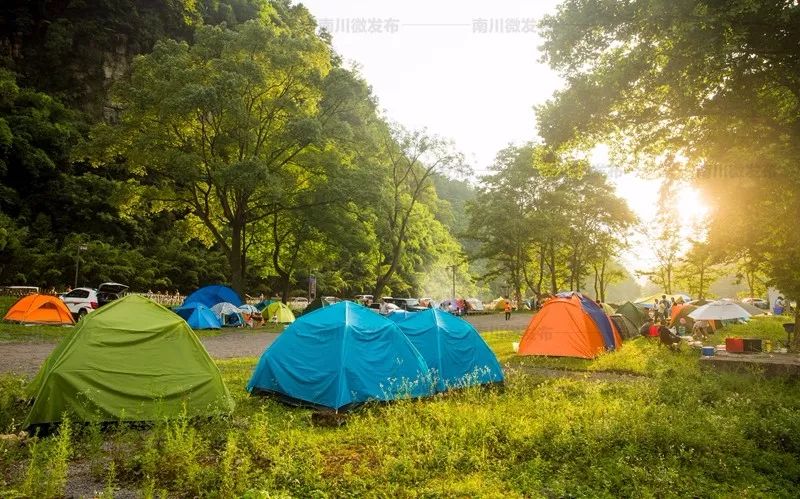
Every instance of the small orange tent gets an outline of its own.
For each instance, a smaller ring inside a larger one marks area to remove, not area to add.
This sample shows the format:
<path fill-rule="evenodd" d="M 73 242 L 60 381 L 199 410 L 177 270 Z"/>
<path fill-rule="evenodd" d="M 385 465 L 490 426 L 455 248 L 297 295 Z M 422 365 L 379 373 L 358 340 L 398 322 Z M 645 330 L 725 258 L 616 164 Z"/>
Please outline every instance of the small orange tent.
<path fill-rule="evenodd" d="M 58 297 L 38 294 L 32 294 L 24 297 L 17 301 L 9 310 L 3 320 L 25 323 L 54 324 L 75 324 L 72 315 L 67 307 Z"/>
<path fill-rule="evenodd" d="M 613 341 L 612 349 L 618 348 L 622 343 L 619 333 L 614 325 L 595 303 L 593 313 L 598 317 L 607 319 L 610 324 L 601 326 L 606 328 L 608 339 L 604 339 L 604 335 L 600 328 L 582 303 L 581 299 L 577 294 L 567 297 L 559 297 L 548 300 L 539 312 L 534 316 L 521 339 L 518 351 L 519 355 L 537 355 L 575 357 L 591 359 L 609 348 L 610 342 Z"/>

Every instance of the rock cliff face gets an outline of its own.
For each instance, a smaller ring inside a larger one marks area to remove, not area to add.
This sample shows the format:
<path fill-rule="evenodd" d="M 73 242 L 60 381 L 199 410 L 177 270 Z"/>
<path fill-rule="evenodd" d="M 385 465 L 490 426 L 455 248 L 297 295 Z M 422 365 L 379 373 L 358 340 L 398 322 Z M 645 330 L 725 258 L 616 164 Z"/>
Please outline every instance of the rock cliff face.
<path fill-rule="evenodd" d="M 0 5 L 0 65 L 17 73 L 21 84 L 56 96 L 72 107 L 82 110 L 92 119 L 106 118 L 113 109 L 107 101 L 108 90 L 113 82 L 127 71 L 134 56 L 151 50 L 155 42 L 161 38 L 189 39 L 194 25 L 201 21 L 198 13 L 192 10 L 195 2 L 169 2 L 142 0 L 111 0 L 104 2 L 78 2 L 46 0 L 41 2 L 26 0 L 4 0 Z"/>

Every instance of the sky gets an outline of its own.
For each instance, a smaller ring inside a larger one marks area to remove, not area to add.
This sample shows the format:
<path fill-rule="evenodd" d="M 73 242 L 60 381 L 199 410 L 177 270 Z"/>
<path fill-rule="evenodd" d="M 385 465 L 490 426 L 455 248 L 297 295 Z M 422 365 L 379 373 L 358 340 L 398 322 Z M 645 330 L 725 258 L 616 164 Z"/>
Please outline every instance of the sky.
<path fill-rule="evenodd" d="M 484 174 L 498 151 L 510 144 L 533 140 L 537 137 L 535 105 L 544 103 L 564 82 L 542 61 L 539 46 L 543 43 L 534 26 L 544 15 L 555 12 L 560 0 L 427 1 L 407 0 L 403 2 L 379 0 L 308 0 L 302 2 L 332 35 L 334 47 L 350 67 L 356 67 L 372 87 L 386 116 L 411 129 L 427 128 L 430 132 L 451 139 L 471 164 L 476 175 Z M 659 181 L 638 179 L 633 175 L 615 175 L 611 175 L 619 193 L 643 221 L 652 220 L 655 214 Z M 631 269 L 641 269 L 654 263 L 652 252 L 640 239 L 632 250 L 621 256 Z M 702 214 L 702 204 L 694 190 L 685 189 L 685 205 Z M 601 154 L 596 161 L 605 162 Z"/>

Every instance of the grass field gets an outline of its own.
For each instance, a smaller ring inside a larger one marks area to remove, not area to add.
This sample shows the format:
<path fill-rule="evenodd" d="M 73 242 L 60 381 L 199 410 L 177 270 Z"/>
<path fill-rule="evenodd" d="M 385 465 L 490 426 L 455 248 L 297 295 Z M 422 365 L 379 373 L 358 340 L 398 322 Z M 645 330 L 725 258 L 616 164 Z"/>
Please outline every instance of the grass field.
<path fill-rule="evenodd" d="M 344 427 L 315 427 L 310 410 L 286 407 L 271 399 L 248 396 L 244 388 L 256 361 L 254 357 L 217 362 L 237 403 L 234 413 L 221 419 L 161 421 L 148 426 L 63 424 L 58 434 L 21 443 L 0 439 L 0 497 L 56 497 L 76 490 L 76 470 L 88 470 L 85 474 L 107 498 L 126 490 L 148 497 L 288 497 L 396 496 L 401 497 L 531 497 L 800 496 L 800 386 L 792 380 L 762 378 L 756 374 L 721 374 L 699 370 L 697 350 L 670 351 L 641 338 L 627 343 L 622 350 L 593 360 L 517 358 L 510 345 L 519 338 L 519 331 L 503 331 L 484 335 L 501 360 L 509 364 L 504 388 L 472 389 L 425 399 L 370 406 L 350 414 Z M 0 433 L 16 433 L 27 409 L 21 400 L 26 380 L 0 375 Z M 767 319 L 728 331 L 742 335 L 777 334 L 778 319 Z M 585 379 L 536 376 L 536 368 L 586 371 Z M 593 372 L 634 373 L 636 377 L 605 380 L 591 377 Z"/>

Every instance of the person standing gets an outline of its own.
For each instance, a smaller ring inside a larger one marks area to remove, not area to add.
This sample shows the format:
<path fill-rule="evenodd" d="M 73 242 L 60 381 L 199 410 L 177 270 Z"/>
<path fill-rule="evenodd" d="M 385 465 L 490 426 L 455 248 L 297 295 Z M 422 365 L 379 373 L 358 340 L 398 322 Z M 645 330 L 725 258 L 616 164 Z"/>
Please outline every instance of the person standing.
<path fill-rule="evenodd" d="M 785 305 L 784 298 L 780 295 L 776 300 L 773 309 L 774 315 L 781 315 L 784 313 L 785 309 Z"/>
<path fill-rule="evenodd" d="M 507 298 L 505 301 L 504 309 L 505 315 L 505 319 L 506 321 L 510 320 L 512 310 L 511 303 Z"/>
<path fill-rule="evenodd" d="M 666 295 L 662 295 L 661 304 L 663 307 L 663 313 L 662 317 L 664 321 L 664 323 L 668 323 L 671 311 L 671 302 L 667 299 Z"/>

